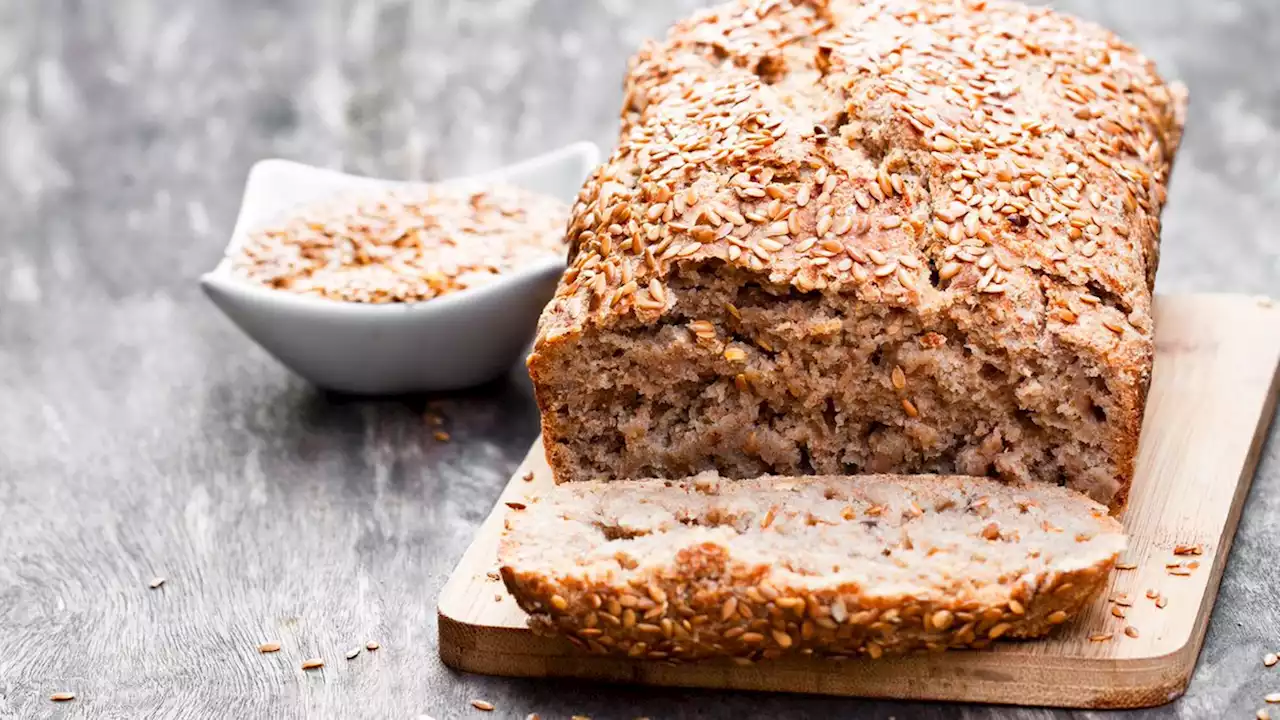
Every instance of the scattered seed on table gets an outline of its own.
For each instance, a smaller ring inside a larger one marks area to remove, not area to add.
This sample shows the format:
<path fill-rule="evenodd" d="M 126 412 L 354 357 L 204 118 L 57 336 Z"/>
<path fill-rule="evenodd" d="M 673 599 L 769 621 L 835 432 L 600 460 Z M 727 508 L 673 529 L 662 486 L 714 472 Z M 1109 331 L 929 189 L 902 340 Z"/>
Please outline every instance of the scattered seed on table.
<path fill-rule="evenodd" d="M 1113 633 L 1100 633 L 1089 636 L 1089 642 L 1102 642 L 1111 640 L 1113 636 Z"/>
<path fill-rule="evenodd" d="M 149 582 L 148 587 L 152 589 L 157 589 L 164 585 L 166 581 L 164 577 L 156 577 Z"/>
<path fill-rule="evenodd" d="M 534 479 L 534 472 L 528 472 L 522 477 L 523 481 L 528 482 L 532 482 Z"/>
<path fill-rule="evenodd" d="M 370 651 L 374 651 L 380 648 L 380 644 L 375 641 L 370 641 L 365 645 L 366 649 Z"/>
<path fill-rule="evenodd" d="M 1155 605 L 1158 609 L 1162 609 L 1166 606 L 1168 602 L 1165 596 L 1161 595 L 1155 599 Z"/>
<path fill-rule="evenodd" d="M 1136 627 L 1130 625 L 1125 627 L 1124 631 L 1125 635 L 1131 638 L 1139 638 L 1139 632 Z"/>
<path fill-rule="evenodd" d="M 1270 667 L 1274 666 L 1278 662 L 1280 662 L 1280 658 L 1274 653 L 1268 653 L 1263 657 L 1263 662 L 1266 667 Z"/>
<path fill-rule="evenodd" d="M 301 666 L 303 670 L 317 669 L 323 667 L 324 661 L 318 658 L 313 658 L 304 661 Z"/>
<path fill-rule="evenodd" d="M 273 653 L 279 651 L 281 647 L 278 642 L 267 642 L 259 645 L 257 649 L 261 653 Z"/>
<path fill-rule="evenodd" d="M 505 503 L 507 507 L 517 511 L 526 509 L 527 506 L 523 503 L 519 502 L 511 501 Z"/>
<path fill-rule="evenodd" d="M 50 700 L 54 702 L 66 702 L 74 699 L 75 697 L 74 693 L 68 692 L 57 692 L 50 695 Z"/>
<path fill-rule="evenodd" d="M 433 435 L 436 440 L 442 442 L 448 442 L 450 439 L 450 434 L 444 431 L 436 431 Z"/>
<path fill-rule="evenodd" d="M 1256 712 L 1256 716 L 1257 720 L 1271 720 L 1271 716 L 1269 712 L 1266 708 L 1261 708 Z"/>
<path fill-rule="evenodd" d="M 1124 563 L 1116 563 L 1114 567 L 1117 570 L 1133 570 L 1137 568 L 1136 564 L 1126 562 Z"/>
<path fill-rule="evenodd" d="M 348 661 L 355 658 L 361 653 L 361 649 L 357 647 L 348 651 L 345 656 Z"/>
<path fill-rule="evenodd" d="M 480 710 L 488 712 L 494 710 L 495 706 L 491 703 L 487 701 L 479 699 L 475 699 L 471 701 L 472 706 Z"/>
<path fill-rule="evenodd" d="M 1268 703 L 1280 703 L 1280 692 L 1274 692 L 1266 695 L 1264 699 Z"/>

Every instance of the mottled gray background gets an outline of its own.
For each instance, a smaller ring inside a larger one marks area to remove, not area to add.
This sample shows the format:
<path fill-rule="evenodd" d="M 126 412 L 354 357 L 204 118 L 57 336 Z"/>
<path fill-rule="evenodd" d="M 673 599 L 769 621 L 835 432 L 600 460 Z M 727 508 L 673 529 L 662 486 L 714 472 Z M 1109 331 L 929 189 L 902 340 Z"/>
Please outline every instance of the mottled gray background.
<path fill-rule="evenodd" d="M 489 167 L 583 138 L 611 145 L 625 59 L 635 46 L 698 3 L 636 0 L 322 0 L 0 0 L 0 717 L 474 717 L 467 700 L 481 696 L 497 703 L 499 716 L 687 717 L 1044 718 L 1106 715 L 600 686 L 465 676 L 444 668 L 436 658 L 435 594 L 537 430 L 536 415 L 520 377 L 449 397 L 362 401 L 322 394 L 291 376 L 235 331 L 199 294 L 194 278 L 219 258 L 247 169 L 259 157 L 280 156 L 389 177 L 430 178 Z M 1277 294 L 1280 277 L 1280 4 L 1270 0 L 1064 0 L 1057 5 L 1102 22 L 1139 44 L 1192 91 L 1190 124 L 1166 212 L 1161 291 L 1223 290 Z M 1274 437 L 1264 454 L 1195 679 L 1185 699 L 1132 717 L 1251 718 L 1265 692 L 1280 690 L 1280 671 L 1261 668 L 1263 651 L 1280 647 L 1280 574 L 1275 571 L 1280 513 L 1280 469 Z M 423 428 L 422 413 L 429 403 L 445 413 L 454 442 L 437 444 Z M 373 637 L 385 648 L 348 664 L 340 652 Z M 302 674 L 297 660 L 317 653 L 330 660 L 323 673 Z M 273 637 L 286 645 L 282 654 L 259 657 L 253 645 Z M 55 707 L 46 697 L 59 688 L 77 692 L 76 702 Z M 170 579 L 162 591 L 145 589 L 153 574 Z"/>

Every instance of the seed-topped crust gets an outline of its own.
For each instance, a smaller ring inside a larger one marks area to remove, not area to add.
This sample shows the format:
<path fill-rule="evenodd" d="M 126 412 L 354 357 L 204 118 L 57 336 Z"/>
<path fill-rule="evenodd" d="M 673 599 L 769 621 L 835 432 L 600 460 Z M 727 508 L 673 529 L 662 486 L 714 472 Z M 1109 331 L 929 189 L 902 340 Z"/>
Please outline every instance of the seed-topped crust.
<path fill-rule="evenodd" d="M 1061 13 L 997 0 L 738 0 L 677 23 L 665 41 L 644 46 L 629 67 L 619 147 L 584 185 L 569 221 L 570 268 L 542 320 L 530 367 L 536 383 L 551 356 L 593 332 L 659 325 L 683 302 L 672 281 L 693 268 L 730 268 L 773 292 L 818 293 L 958 325 L 976 350 L 1026 356 L 1042 355 L 1049 344 L 1078 354 L 1115 400 L 1106 415 L 1113 431 L 1110 452 L 1119 486 L 1094 495 L 1120 508 L 1132 470 L 1152 355 L 1151 291 L 1158 260 L 1159 219 L 1171 162 L 1181 134 L 1185 91 L 1162 80 L 1149 60 L 1102 28 Z M 558 479 L 580 479 L 549 443 Z M 560 399 L 541 382 L 538 396 L 545 409 Z M 566 431 L 544 417 L 550 439 Z M 897 402 L 913 418 L 913 399 Z"/>
<path fill-rule="evenodd" d="M 537 631 L 562 634 L 589 651 L 652 659 L 683 660 L 722 656 L 753 660 L 791 653 L 845 656 L 984 646 L 999 638 L 1037 637 L 1072 618 L 1102 587 L 1125 542 L 1121 528 L 1104 507 L 1066 489 L 1041 485 L 1018 487 L 980 478 L 882 476 L 789 478 L 775 477 L 730 481 L 706 474 L 682 481 L 645 480 L 564 484 L 509 515 L 499 554 L 502 577 Z"/>

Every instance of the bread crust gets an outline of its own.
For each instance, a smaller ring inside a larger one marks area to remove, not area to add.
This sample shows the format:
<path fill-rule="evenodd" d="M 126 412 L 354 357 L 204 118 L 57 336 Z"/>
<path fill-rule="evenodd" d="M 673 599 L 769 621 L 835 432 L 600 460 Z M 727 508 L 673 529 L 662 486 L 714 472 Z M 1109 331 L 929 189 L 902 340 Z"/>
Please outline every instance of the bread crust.
<path fill-rule="evenodd" d="M 594 358 L 577 355 L 585 341 L 607 333 L 628 334 L 674 321 L 683 302 L 673 279 L 691 272 L 737 271 L 771 292 L 816 295 L 909 318 L 927 332 L 940 323 L 958 327 L 975 351 L 1008 356 L 1011 373 L 1035 373 L 1042 357 L 1074 365 L 1104 385 L 1108 483 L 1092 495 L 1117 510 L 1124 506 L 1132 474 L 1153 356 L 1151 297 L 1158 257 L 1159 217 L 1185 114 L 1185 88 L 1163 82 L 1150 61 L 1110 32 L 1069 15 L 1013 3 L 940 0 L 739 0 L 678 22 L 664 41 L 644 46 L 630 64 L 618 148 L 584 185 L 569 222 L 570 268 L 544 314 L 528 365 L 543 418 L 544 444 L 557 481 L 598 478 L 581 467 L 578 429 L 568 409 L 579 372 L 588 372 Z M 928 470 L 908 464 L 894 471 Z"/>

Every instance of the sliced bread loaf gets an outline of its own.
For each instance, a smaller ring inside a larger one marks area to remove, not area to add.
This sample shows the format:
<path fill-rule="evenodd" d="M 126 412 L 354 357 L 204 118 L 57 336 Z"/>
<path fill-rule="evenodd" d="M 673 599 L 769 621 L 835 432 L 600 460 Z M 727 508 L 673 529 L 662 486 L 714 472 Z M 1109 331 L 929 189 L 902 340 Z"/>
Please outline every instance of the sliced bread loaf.
<path fill-rule="evenodd" d="M 559 482 L 616 477 L 683 477 L 712 468 L 726 476 L 893 473 L 988 475 L 1069 485 L 1118 511 L 1131 483 L 1153 352 L 1151 300 L 1165 187 L 1182 129 L 1185 90 L 1162 79 L 1148 58 L 1096 25 L 1054 11 L 994 0 L 734 0 L 678 23 L 664 41 L 646 45 L 630 64 L 618 148 L 584 185 L 569 222 L 570 266 L 543 316 L 529 367 L 537 393 L 548 460 Z"/>
<path fill-rule="evenodd" d="M 509 513 L 499 556 L 503 579 L 537 631 L 562 634 L 590 651 L 653 659 L 684 660 L 728 656 L 747 661 L 793 653 L 845 656 L 984 646 L 999 638 L 1039 637 L 1072 617 L 1101 589 L 1125 541 L 1121 526 L 1101 505 L 1067 489 L 1045 485 L 1014 486 L 983 478 L 900 476 L 763 478 L 728 481 L 708 472 L 686 480 L 634 480 L 562 484 Z"/>

